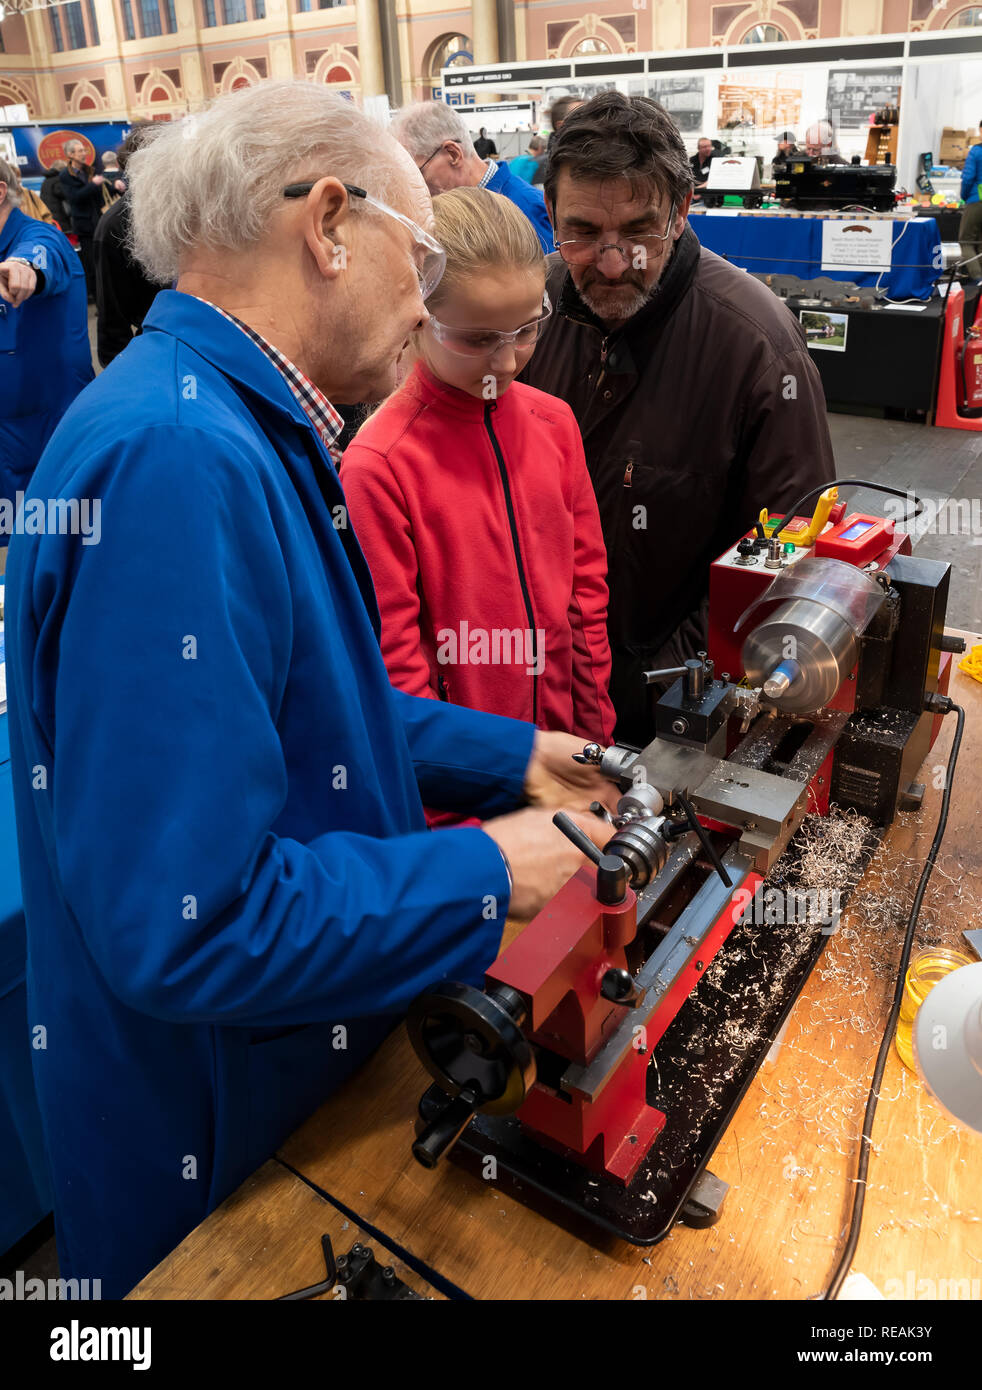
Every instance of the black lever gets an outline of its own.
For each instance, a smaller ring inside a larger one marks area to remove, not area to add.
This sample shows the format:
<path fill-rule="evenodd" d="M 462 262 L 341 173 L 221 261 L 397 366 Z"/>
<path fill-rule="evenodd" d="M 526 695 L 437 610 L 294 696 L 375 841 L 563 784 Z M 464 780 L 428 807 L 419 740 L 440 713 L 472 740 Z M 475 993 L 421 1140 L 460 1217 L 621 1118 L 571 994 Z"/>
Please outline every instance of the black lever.
<path fill-rule="evenodd" d="M 628 885 L 628 870 L 624 860 L 617 855 L 604 853 L 565 812 L 557 812 L 553 818 L 553 824 L 587 857 L 597 866 L 597 900 L 604 905 L 615 905 L 624 901 Z"/>
<path fill-rule="evenodd" d="M 412 1147 L 412 1154 L 422 1166 L 432 1169 L 436 1167 L 441 1157 L 453 1144 L 474 1115 L 480 1102 L 480 1098 L 475 1091 L 465 1087 L 418 1135 Z"/>
<path fill-rule="evenodd" d="M 688 799 L 680 792 L 676 792 L 676 798 L 684 810 L 692 828 L 698 836 L 705 853 L 726 887 L 731 887 L 735 886 L 715 849 L 712 845 L 706 831 L 699 821 L 694 809 Z"/>

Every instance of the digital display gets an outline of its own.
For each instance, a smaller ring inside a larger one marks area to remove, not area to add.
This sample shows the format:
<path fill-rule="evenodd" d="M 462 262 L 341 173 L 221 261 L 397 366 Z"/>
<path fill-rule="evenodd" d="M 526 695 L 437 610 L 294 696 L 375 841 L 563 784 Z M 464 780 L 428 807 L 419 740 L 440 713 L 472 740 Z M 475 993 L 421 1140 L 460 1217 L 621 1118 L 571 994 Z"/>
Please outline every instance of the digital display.
<path fill-rule="evenodd" d="M 872 528 L 873 522 L 861 521 L 855 523 L 839 535 L 838 539 L 842 541 L 850 541 L 854 540 L 867 531 Z"/>

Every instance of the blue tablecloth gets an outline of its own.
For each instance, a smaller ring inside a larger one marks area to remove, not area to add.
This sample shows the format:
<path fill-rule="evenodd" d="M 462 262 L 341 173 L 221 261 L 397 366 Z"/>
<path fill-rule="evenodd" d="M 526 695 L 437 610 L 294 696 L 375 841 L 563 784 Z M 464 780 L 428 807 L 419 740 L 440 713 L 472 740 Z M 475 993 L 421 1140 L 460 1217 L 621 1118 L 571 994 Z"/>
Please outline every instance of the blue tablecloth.
<path fill-rule="evenodd" d="M 52 1203 L 40 1121 L 33 1083 L 25 982 L 26 941 L 16 841 L 6 713 L 0 716 L 0 1254 L 9 1249 L 50 1211 Z"/>
<path fill-rule="evenodd" d="M 928 298 L 942 267 L 941 244 L 935 219 L 927 217 L 893 219 L 892 269 L 882 272 L 822 270 L 822 226 L 828 220 L 820 217 L 796 217 L 775 211 L 754 216 L 692 210 L 689 220 L 702 245 L 752 273 L 796 274 L 800 279 L 830 278 L 848 280 L 862 286 L 879 285 L 891 299 Z"/>

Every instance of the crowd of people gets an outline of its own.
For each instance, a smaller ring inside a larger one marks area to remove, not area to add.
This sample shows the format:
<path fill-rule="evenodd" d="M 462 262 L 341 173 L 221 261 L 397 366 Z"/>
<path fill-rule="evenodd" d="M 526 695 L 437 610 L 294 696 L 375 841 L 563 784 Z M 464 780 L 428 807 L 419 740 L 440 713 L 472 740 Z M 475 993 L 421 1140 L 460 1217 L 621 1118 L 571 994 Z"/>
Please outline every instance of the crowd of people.
<path fill-rule="evenodd" d="M 585 741 L 645 743 L 653 736 L 653 693 L 641 676 L 705 647 L 709 562 L 758 518 L 835 477 L 822 388 L 797 321 L 764 286 L 701 247 L 687 220 L 694 174 L 679 130 L 658 102 L 609 92 L 573 105 L 552 135 L 538 187 L 477 148 L 458 112 L 432 101 L 396 113 L 390 132 L 315 84 L 270 82 L 226 97 L 120 152 L 121 201 L 90 225 L 97 284 L 101 241 L 129 325 L 108 372 L 74 382 L 57 429 L 46 416 L 15 479 L 31 498 L 97 498 L 102 511 L 99 543 L 71 534 L 15 534 L 7 567 L 8 679 L 13 770 L 34 1009 L 59 1035 L 33 1062 L 53 1175 L 62 1275 L 100 1276 L 105 1297 L 124 1293 L 242 1180 L 377 1044 L 419 990 L 442 975 L 478 981 L 497 951 L 506 915 L 532 916 L 584 861 L 551 824 L 560 806 L 599 844 L 607 837 L 589 803 L 610 797 L 597 772 L 572 760 Z M 26 230 L 11 170 L 0 168 L 0 296 L 15 317 L 32 298 L 60 296 L 85 333 L 84 270 L 57 228 Z M 58 183 L 74 218 L 99 202 L 69 150 Z M 138 300 L 118 289 L 124 259 L 157 294 Z M 59 239 L 59 274 L 35 252 Z"/>

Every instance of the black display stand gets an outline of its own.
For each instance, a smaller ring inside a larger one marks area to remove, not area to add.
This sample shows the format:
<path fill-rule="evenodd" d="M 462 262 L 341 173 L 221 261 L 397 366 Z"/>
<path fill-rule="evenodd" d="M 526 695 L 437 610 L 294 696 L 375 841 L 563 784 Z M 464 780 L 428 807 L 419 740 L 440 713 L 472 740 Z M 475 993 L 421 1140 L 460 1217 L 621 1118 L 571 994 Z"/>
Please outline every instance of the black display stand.
<path fill-rule="evenodd" d="M 924 422 L 931 416 L 935 403 L 944 317 L 944 298 L 937 296 L 917 311 L 836 304 L 827 308 L 789 296 L 785 302 L 796 318 L 802 309 L 848 316 L 846 351 L 813 350 L 810 354 L 820 373 L 828 409 L 859 413 L 874 413 Z M 966 322 L 973 323 L 978 304 L 980 287 L 975 283 L 964 286 Z"/>

